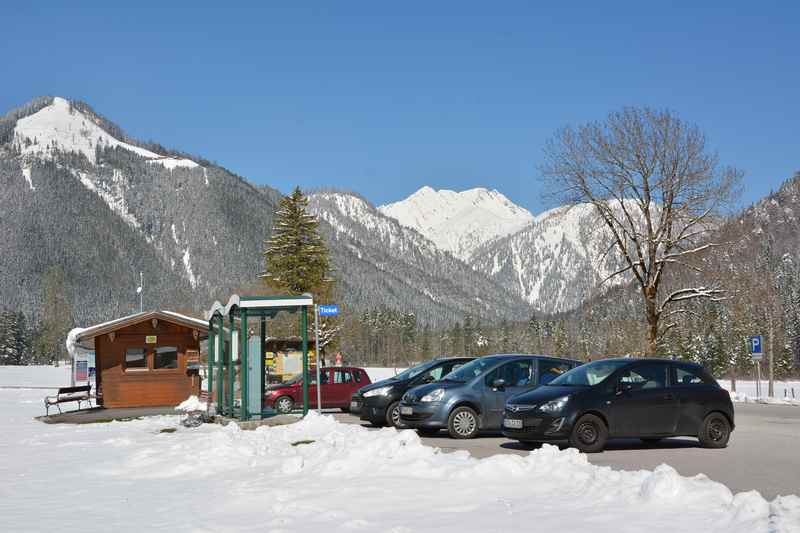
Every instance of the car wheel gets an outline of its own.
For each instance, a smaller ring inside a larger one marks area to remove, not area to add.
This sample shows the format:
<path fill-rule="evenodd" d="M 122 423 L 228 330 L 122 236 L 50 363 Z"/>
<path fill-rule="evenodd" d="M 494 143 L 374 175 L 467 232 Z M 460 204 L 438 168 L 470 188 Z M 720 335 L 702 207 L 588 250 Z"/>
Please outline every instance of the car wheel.
<path fill-rule="evenodd" d="M 399 408 L 400 402 L 396 401 L 389 405 L 386 411 L 385 415 L 385 419 L 386 425 L 392 427 L 401 428 L 405 427 L 400 418 L 400 413 Z"/>
<path fill-rule="evenodd" d="M 448 419 L 448 430 L 451 437 L 458 439 L 467 439 L 474 438 L 479 433 L 478 420 L 478 415 L 474 410 L 465 406 L 456 408 L 452 411 Z"/>
<path fill-rule="evenodd" d="M 275 410 L 282 414 L 287 414 L 291 412 L 294 406 L 294 403 L 291 397 L 287 396 L 281 396 L 276 400 L 274 404 Z"/>
<path fill-rule="evenodd" d="M 698 436 L 700 442 L 703 447 L 710 448 L 723 448 L 727 446 L 731 431 L 730 424 L 725 416 L 720 413 L 712 413 L 705 418 Z"/>
<path fill-rule="evenodd" d="M 603 450 L 608 436 L 608 430 L 603 420 L 596 415 L 586 414 L 578 419 L 572 429 L 569 440 L 569 445 L 585 453 L 595 453 Z"/>

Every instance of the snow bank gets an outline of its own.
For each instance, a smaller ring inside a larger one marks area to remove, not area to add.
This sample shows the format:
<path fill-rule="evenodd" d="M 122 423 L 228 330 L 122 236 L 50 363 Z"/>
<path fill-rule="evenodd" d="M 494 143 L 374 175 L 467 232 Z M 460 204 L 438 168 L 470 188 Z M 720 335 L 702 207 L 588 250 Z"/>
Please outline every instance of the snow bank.
<path fill-rule="evenodd" d="M 184 412 L 207 411 L 207 403 L 200 401 L 198 397 L 194 395 L 192 395 L 177 406 L 176 406 L 175 410 Z"/>
<path fill-rule="evenodd" d="M 464 451 L 448 453 L 423 445 L 414 431 L 370 430 L 311 412 L 307 418 L 293 425 L 247 431 L 231 426 L 204 425 L 193 429 L 180 427 L 178 415 L 83 426 L 46 425 L 30 418 L 40 410 L 38 391 L 0 390 L 0 471 L 7 482 L 0 485 L 3 529 L 16 532 L 73 529 L 96 531 L 266 531 L 302 533 L 325 530 L 394 532 L 579 531 L 663 532 L 690 531 L 745 533 L 800 531 L 800 497 L 785 496 L 768 503 L 756 491 L 733 495 L 728 488 L 701 475 L 687 478 L 664 464 L 653 471 L 624 472 L 593 465 L 579 452 L 546 446 L 525 456 L 502 455 L 477 460 Z M 85 496 L 70 499 L 62 496 L 77 489 Z"/>
<path fill-rule="evenodd" d="M 730 392 L 732 401 L 746 403 L 757 403 L 777 405 L 789 405 L 800 406 L 800 381 L 774 381 L 774 387 L 775 397 L 770 398 L 766 395 L 768 390 L 768 381 L 762 379 L 761 386 L 761 395 L 758 394 L 757 383 L 755 380 L 737 380 L 735 393 L 731 390 L 732 386 L 730 380 L 718 380 L 718 383 L 724 388 Z M 794 397 L 791 391 L 794 390 Z"/>

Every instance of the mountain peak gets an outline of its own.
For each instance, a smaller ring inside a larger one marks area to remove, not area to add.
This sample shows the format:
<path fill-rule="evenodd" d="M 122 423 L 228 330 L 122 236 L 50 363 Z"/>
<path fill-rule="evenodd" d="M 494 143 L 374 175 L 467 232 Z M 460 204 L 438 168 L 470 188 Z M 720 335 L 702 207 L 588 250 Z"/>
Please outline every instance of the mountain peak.
<path fill-rule="evenodd" d="M 438 190 L 425 186 L 404 200 L 382 206 L 379 209 L 383 214 L 395 219 L 402 225 L 416 230 L 445 250 L 449 251 L 463 260 L 467 260 L 476 249 L 486 243 L 518 231 L 533 220 L 533 215 L 523 208 L 516 205 L 498 191 L 479 187 L 459 192 L 445 189 Z"/>
<path fill-rule="evenodd" d="M 96 148 L 101 147 L 113 148 L 118 147 L 134 153 L 154 163 L 160 164 L 171 169 L 178 167 L 194 168 L 200 165 L 188 159 L 165 156 L 146 149 L 120 138 L 123 134 L 100 117 L 87 105 L 56 96 L 49 104 L 34 112 L 17 120 L 13 133 L 13 142 L 23 155 L 47 158 L 56 150 L 83 154 L 91 163 L 96 164 Z"/>

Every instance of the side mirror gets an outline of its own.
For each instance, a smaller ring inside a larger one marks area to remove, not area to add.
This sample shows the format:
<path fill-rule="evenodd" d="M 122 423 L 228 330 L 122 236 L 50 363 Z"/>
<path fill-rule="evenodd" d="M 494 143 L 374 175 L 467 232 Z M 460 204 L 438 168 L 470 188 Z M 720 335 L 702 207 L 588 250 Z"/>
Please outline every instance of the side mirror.
<path fill-rule="evenodd" d="M 495 379 L 492 383 L 492 387 L 497 389 L 501 389 L 505 388 L 506 384 L 505 380 L 501 378 L 497 378 L 499 379 Z"/>

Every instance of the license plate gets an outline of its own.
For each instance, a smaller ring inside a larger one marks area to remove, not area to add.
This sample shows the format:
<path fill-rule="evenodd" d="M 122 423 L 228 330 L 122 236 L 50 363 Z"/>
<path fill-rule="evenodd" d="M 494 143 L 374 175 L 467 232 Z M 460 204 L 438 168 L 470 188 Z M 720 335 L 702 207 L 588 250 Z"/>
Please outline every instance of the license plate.
<path fill-rule="evenodd" d="M 400 414 L 405 415 L 412 415 L 413 413 L 413 408 L 404 406 L 401 406 L 400 409 Z"/>
<path fill-rule="evenodd" d="M 522 429 L 523 425 L 523 421 L 520 419 L 504 419 L 503 423 L 505 427 L 513 429 Z"/>

